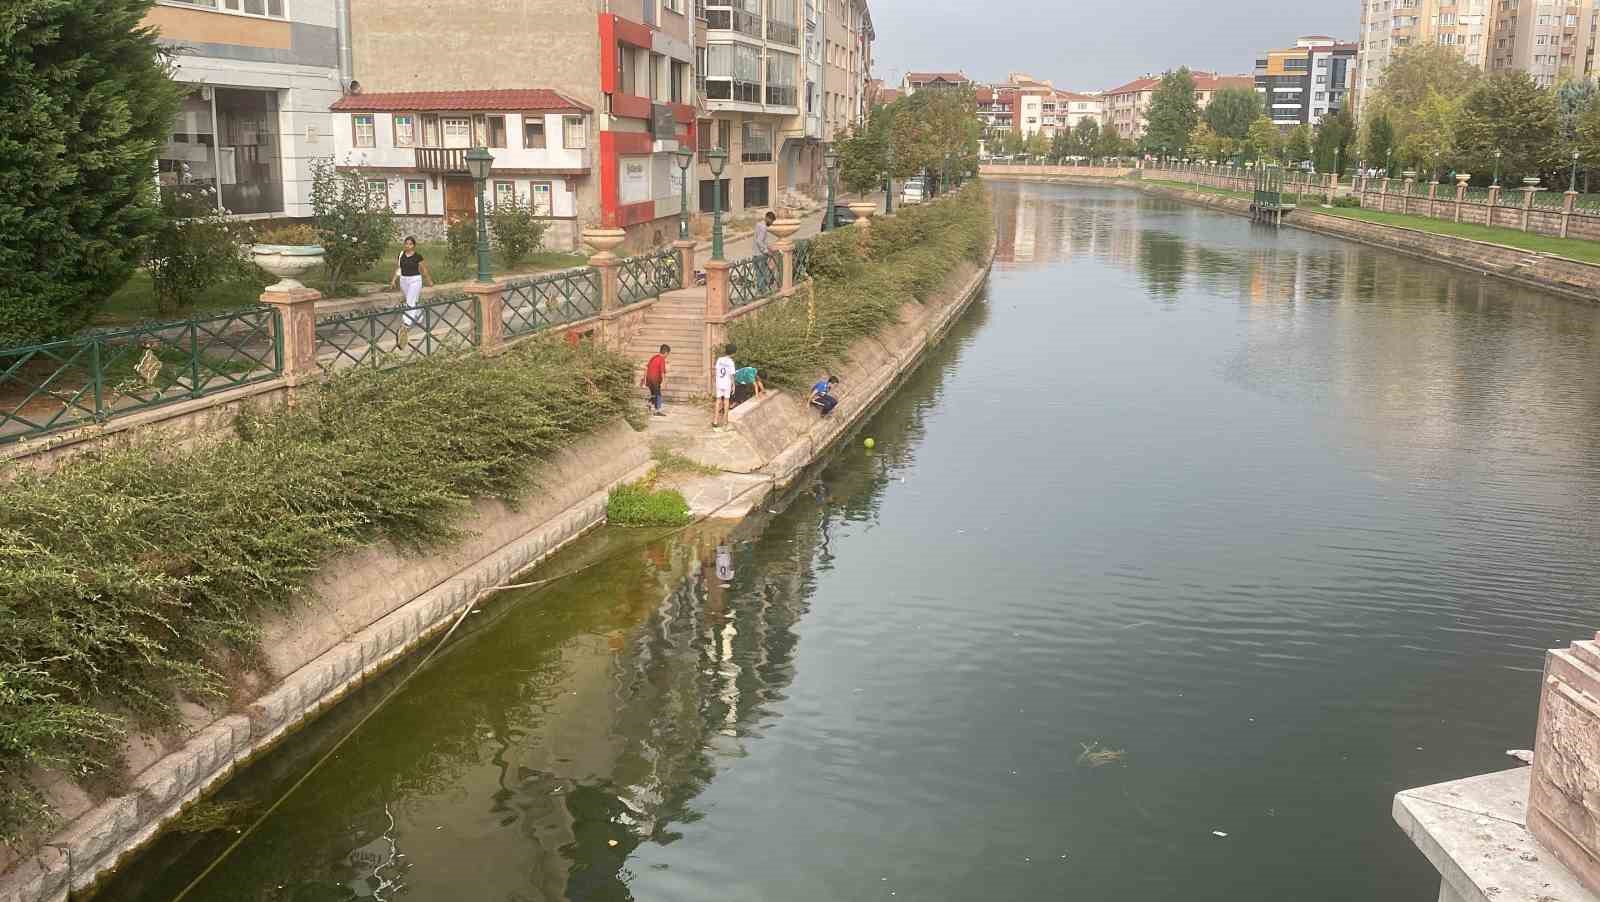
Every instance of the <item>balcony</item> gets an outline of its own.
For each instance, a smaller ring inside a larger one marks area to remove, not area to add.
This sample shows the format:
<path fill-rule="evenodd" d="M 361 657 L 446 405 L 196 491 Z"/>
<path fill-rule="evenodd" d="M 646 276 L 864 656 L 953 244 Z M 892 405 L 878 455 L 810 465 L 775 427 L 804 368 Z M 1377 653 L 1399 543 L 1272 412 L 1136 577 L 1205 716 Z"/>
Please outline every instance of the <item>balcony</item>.
<path fill-rule="evenodd" d="M 469 171 L 465 163 L 466 149 L 456 148 L 420 148 L 415 148 L 416 169 L 421 172 L 469 174 Z"/>
<path fill-rule="evenodd" d="M 767 24 L 766 35 L 769 41 L 795 46 L 799 46 L 799 32 L 795 25 L 769 20 Z"/>
<path fill-rule="evenodd" d="M 770 106 L 778 106 L 792 108 L 797 107 L 797 88 L 793 86 L 768 85 L 766 89 L 766 103 Z"/>
<path fill-rule="evenodd" d="M 706 85 L 706 97 L 708 101 L 734 101 L 746 103 L 759 104 L 762 100 L 762 87 L 759 82 L 741 81 L 717 78 L 708 78 Z"/>
<path fill-rule="evenodd" d="M 763 37 L 761 17 L 757 14 L 740 9 L 713 6 L 707 8 L 705 16 L 708 30 L 731 30 L 759 40 Z"/>

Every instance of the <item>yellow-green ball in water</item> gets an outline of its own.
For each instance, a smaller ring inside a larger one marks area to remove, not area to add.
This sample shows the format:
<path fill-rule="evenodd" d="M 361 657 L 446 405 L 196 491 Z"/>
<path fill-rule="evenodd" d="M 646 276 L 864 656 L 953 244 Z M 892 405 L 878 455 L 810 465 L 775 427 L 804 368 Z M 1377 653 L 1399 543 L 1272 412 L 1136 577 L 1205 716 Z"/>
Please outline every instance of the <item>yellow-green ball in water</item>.
<path fill-rule="evenodd" d="M 864 445 L 866 448 L 871 449 L 875 447 L 875 439 L 869 437 L 864 440 Z"/>

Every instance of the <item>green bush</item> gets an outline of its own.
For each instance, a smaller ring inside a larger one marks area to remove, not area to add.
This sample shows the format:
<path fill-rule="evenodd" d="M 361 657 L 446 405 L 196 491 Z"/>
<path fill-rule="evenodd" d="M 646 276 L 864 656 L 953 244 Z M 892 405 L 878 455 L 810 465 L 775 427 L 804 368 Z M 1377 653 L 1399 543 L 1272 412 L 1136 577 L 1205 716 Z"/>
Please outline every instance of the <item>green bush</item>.
<path fill-rule="evenodd" d="M 607 520 L 610 525 L 625 527 L 668 527 L 686 525 L 692 520 L 687 501 L 681 493 L 674 489 L 656 489 L 649 480 L 616 486 L 609 494 L 607 505 Z"/>
<path fill-rule="evenodd" d="M 365 176 L 356 170 L 337 168 L 330 157 L 311 162 L 312 188 L 310 197 L 317 240 L 324 250 L 324 269 L 330 293 L 338 293 L 355 274 L 373 265 L 384 253 L 395 236 L 394 216 L 387 197 L 374 192 Z"/>
<path fill-rule="evenodd" d="M 1352 195 L 1339 196 L 1334 199 L 1333 206 L 1337 208 L 1361 208 L 1361 203 L 1360 198 L 1352 194 Z"/>
<path fill-rule="evenodd" d="M 245 234 L 216 211 L 210 194 L 201 195 L 197 200 L 170 193 L 163 197 L 161 221 L 150 240 L 143 264 L 150 277 L 157 313 L 169 317 L 192 307 L 202 294 L 215 286 L 256 279 L 257 271 L 244 252 Z"/>
<path fill-rule="evenodd" d="M 287 607 L 332 553 L 384 539 L 414 547 L 455 537 L 454 521 L 476 496 L 513 500 L 530 488 L 536 464 L 578 436 L 637 411 L 630 361 L 586 345 L 536 341 L 490 359 L 471 355 L 429 359 L 388 372 L 355 370 L 326 384 L 293 408 L 239 416 L 234 438 L 196 452 L 172 452 L 152 445 L 86 454 L 49 475 L 17 470 L 0 513 L 0 615 L 7 628 L 0 640 L 0 840 L 43 825 L 47 809 L 25 778 L 32 767 L 46 765 L 83 778 L 113 764 L 112 748 L 128 724 L 171 724 L 175 694 L 218 700 L 228 688 L 224 675 L 249 664 L 256 650 L 258 612 Z"/>
<path fill-rule="evenodd" d="M 471 217 L 462 217 L 449 224 L 447 231 L 447 245 L 445 255 L 446 263 L 453 271 L 460 272 L 466 271 L 476 252 L 477 232 L 476 220 Z"/>
<path fill-rule="evenodd" d="M 834 367 L 856 341 L 875 334 L 895 321 L 903 304 L 931 299 L 961 262 L 983 262 L 994 227 L 986 196 L 976 183 L 935 203 L 908 207 L 891 219 L 875 220 L 866 232 L 851 226 L 812 239 L 809 269 L 814 280 L 811 295 L 801 293 L 789 302 L 770 305 L 754 315 L 734 321 L 729 338 L 739 346 L 740 362 L 758 367 L 768 384 L 799 390 L 812 383 L 820 371 Z"/>
<path fill-rule="evenodd" d="M 523 198 L 516 198 L 509 201 L 497 201 L 489 216 L 489 226 L 496 246 L 500 251 L 502 262 L 507 265 L 519 265 L 542 245 L 543 236 L 547 227 L 545 222 L 536 217 L 531 206 Z"/>

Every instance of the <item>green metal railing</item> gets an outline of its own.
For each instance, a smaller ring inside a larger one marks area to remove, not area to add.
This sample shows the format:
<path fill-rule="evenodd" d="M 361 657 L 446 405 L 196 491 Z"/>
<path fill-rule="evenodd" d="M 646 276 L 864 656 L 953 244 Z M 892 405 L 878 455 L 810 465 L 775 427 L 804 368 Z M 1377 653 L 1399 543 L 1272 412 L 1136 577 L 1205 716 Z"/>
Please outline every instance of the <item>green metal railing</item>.
<path fill-rule="evenodd" d="M 277 311 L 267 307 L 255 307 L 211 316 L 95 332 L 54 342 L 0 350 L 0 445 L 60 429 L 101 422 L 141 410 L 197 398 L 276 377 L 282 370 L 282 351 Z"/>
<path fill-rule="evenodd" d="M 412 309 L 402 305 L 374 310 L 359 311 L 319 318 L 316 325 L 317 363 L 325 373 L 361 366 L 385 369 L 405 364 L 426 356 L 450 352 L 478 345 L 481 335 L 476 298 L 464 293 L 436 296 Z"/>
<path fill-rule="evenodd" d="M 809 277 L 809 257 L 811 249 L 811 239 L 799 239 L 794 242 L 793 261 L 793 279 L 797 283 Z"/>
<path fill-rule="evenodd" d="M 734 309 L 760 300 L 778 291 L 781 286 L 781 254 L 773 252 L 762 255 L 755 255 L 734 263 L 728 270 L 729 286 L 729 306 Z"/>
<path fill-rule="evenodd" d="M 1490 188 L 1473 188 L 1469 187 L 1465 191 L 1462 197 L 1462 202 L 1467 203 L 1486 204 L 1489 202 L 1492 192 Z"/>
<path fill-rule="evenodd" d="M 625 306 L 650 298 L 656 297 L 665 292 L 681 288 L 681 266 L 678 251 L 671 249 L 665 249 L 653 253 L 623 258 L 618 267 L 619 293 L 619 303 Z"/>
<path fill-rule="evenodd" d="M 602 290 L 598 271 L 591 266 L 507 282 L 505 286 L 502 313 L 503 334 L 506 339 L 532 334 L 554 326 L 576 321 L 597 315 L 602 306 Z"/>
<path fill-rule="evenodd" d="M 1565 208 L 1565 195 L 1563 191 L 1547 190 L 1533 192 L 1532 208 L 1544 210 L 1561 210 Z"/>
<path fill-rule="evenodd" d="M 1600 211 L 1600 194 L 1579 194 L 1575 199 L 1574 209 L 1586 212 L 1593 212 Z"/>

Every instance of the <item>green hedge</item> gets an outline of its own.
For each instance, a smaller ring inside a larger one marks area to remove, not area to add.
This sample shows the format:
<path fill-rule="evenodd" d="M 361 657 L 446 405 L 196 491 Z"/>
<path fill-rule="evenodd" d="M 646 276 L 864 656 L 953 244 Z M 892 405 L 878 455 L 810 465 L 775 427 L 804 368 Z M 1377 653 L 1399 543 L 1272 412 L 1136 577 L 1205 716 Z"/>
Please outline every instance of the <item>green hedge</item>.
<path fill-rule="evenodd" d="M 332 553 L 386 538 L 413 547 L 454 538 L 456 521 L 474 497 L 516 498 L 530 488 L 537 462 L 577 437 L 636 412 L 631 365 L 620 356 L 587 347 L 535 342 L 491 359 L 472 355 L 427 360 L 388 372 L 358 371 L 339 377 L 290 409 L 239 416 L 235 436 L 213 447 L 182 453 L 143 447 L 87 455 L 49 474 L 16 473 L 0 508 L 0 688 L 0 839 L 48 825 L 49 812 L 27 780 L 30 767 L 54 767 L 84 778 L 116 772 L 114 749 L 129 724 L 157 728 L 174 723 L 177 695 L 223 701 L 232 676 L 255 663 L 258 613 L 286 607 Z"/>
<path fill-rule="evenodd" d="M 766 383 L 800 390 L 814 382 L 819 372 L 835 367 L 855 341 L 874 335 L 896 320 L 904 303 L 929 300 L 962 262 L 983 262 L 994 230 L 986 192 L 976 182 L 935 202 L 901 208 L 893 218 L 874 218 L 868 229 L 842 228 L 812 239 L 808 268 L 814 280 L 814 303 L 802 292 L 789 302 L 772 305 L 731 325 L 730 338 L 737 346 L 740 364 L 758 367 Z"/>

